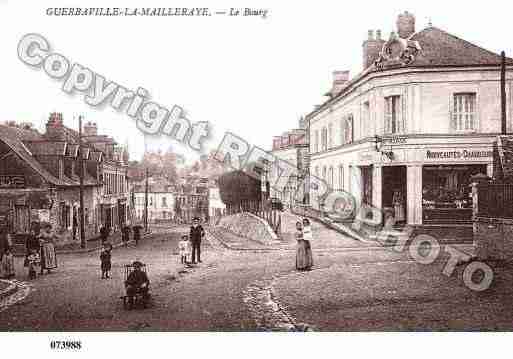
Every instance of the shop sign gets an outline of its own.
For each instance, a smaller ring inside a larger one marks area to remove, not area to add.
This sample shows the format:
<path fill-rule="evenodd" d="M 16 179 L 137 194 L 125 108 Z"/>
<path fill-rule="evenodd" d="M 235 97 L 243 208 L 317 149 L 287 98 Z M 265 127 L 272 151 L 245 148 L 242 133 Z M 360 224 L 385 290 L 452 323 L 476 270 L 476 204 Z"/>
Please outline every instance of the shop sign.
<path fill-rule="evenodd" d="M 485 158 L 486 159 L 490 159 L 493 155 L 493 150 L 465 150 L 443 151 L 436 151 L 426 150 L 426 158 L 431 160 L 435 160 L 440 159 L 440 160 L 449 159 L 466 159 L 468 160 Z"/>
<path fill-rule="evenodd" d="M 390 137 L 383 137 L 382 142 L 383 140 L 383 144 L 397 145 L 404 144 L 407 142 L 407 137 L 405 136 L 394 136 Z"/>
<path fill-rule="evenodd" d="M 25 179 L 23 175 L 0 175 L 0 188 L 25 188 Z"/>

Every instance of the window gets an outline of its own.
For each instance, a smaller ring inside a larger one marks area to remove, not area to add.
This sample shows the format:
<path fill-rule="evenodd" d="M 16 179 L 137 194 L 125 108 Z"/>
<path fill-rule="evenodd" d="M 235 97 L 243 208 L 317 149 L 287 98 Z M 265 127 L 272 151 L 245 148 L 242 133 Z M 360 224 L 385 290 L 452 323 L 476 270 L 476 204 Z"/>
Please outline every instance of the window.
<path fill-rule="evenodd" d="M 324 166 L 322 172 L 322 178 L 326 183 L 327 177 L 327 168 L 328 167 Z"/>
<path fill-rule="evenodd" d="M 322 147 L 321 150 L 326 151 L 327 149 L 327 128 L 325 127 L 323 127 L 321 134 L 321 143 Z"/>
<path fill-rule="evenodd" d="M 371 135 L 370 126 L 370 103 L 367 101 L 363 103 L 362 108 L 361 129 L 360 131 L 362 139 L 363 138 L 370 135 Z"/>
<path fill-rule="evenodd" d="M 454 94 L 453 99 L 452 126 L 453 130 L 460 131 L 471 131 L 476 130 L 477 126 L 476 125 L 475 111 L 476 105 L 476 93 L 460 93 L 458 94 Z"/>
<path fill-rule="evenodd" d="M 341 121 L 341 134 L 342 138 L 341 140 L 342 144 L 346 144 L 354 142 L 353 141 L 353 115 L 347 115 L 349 116 L 343 118 Z"/>
<path fill-rule="evenodd" d="M 404 132 L 404 126 L 403 115 L 401 105 L 401 96 L 390 96 L 385 98 L 385 134 L 395 134 Z"/>
<path fill-rule="evenodd" d="M 343 190 L 344 188 L 344 169 L 343 165 L 340 165 L 339 168 L 339 190 Z"/>
<path fill-rule="evenodd" d="M 319 172 L 319 166 L 316 166 L 315 169 L 315 176 L 318 177 L 319 177 L 320 173 Z"/>
<path fill-rule="evenodd" d="M 319 150 L 319 130 L 315 130 L 315 152 L 318 152 Z"/>
<path fill-rule="evenodd" d="M 166 197 L 162 197 L 162 207 L 167 207 L 167 199 Z"/>
<path fill-rule="evenodd" d="M 328 148 L 332 148 L 333 146 L 332 136 L 333 130 L 331 122 L 328 126 Z"/>
<path fill-rule="evenodd" d="M 149 197 L 149 206 L 153 206 L 153 197 Z"/>
<path fill-rule="evenodd" d="M 330 189 L 332 189 L 334 184 L 334 171 L 332 166 L 330 166 L 328 176 L 328 182 Z"/>

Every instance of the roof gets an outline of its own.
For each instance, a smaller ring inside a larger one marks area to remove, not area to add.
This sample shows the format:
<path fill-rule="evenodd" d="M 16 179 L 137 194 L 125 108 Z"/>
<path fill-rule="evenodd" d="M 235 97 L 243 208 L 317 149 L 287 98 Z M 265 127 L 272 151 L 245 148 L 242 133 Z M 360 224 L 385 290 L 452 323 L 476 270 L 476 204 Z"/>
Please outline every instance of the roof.
<path fill-rule="evenodd" d="M 416 33 L 410 37 L 410 40 L 417 41 L 421 48 L 420 54 L 416 58 L 410 66 L 466 66 L 493 65 L 498 66 L 501 62 L 501 56 L 447 32 L 435 27 L 428 27 Z M 506 57 L 506 63 L 513 65 L 513 59 Z"/>
<path fill-rule="evenodd" d="M 387 66 L 386 62 L 381 70 L 375 64 L 365 69 L 347 83 L 345 87 L 341 89 L 337 95 L 329 99 L 309 113 L 307 116 L 311 116 L 323 110 L 326 105 L 335 101 L 340 98 L 357 83 L 369 74 L 393 69 L 404 68 L 449 67 L 492 66 L 499 66 L 501 62 L 501 56 L 438 28 L 430 26 L 414 34 L 407 40 L 401 39 L 401 41 L 412 44 L 418 45 L 420 49 L 413 61 L 407 64 L 402 64 L 396 61 L 392 61 Z M 513 59 L 506 57 L 506 65 L 513 65 Z"/>
<path fill-rule="evenodd" d="M 56 177 L 43 167 L 34 156 L 41 155 L 53 155 L 54 153 L 65 154 L 66 142 L 51 142 L 45 141 L 41 135 L 35 131 L 19 129 L 19 128 L 2 125 L 0 125 L 0 140 L 4 142 L 14 152 L 22 159 L 39 175 L 46 181 L 51 184 L 58 186 L 76 186 L 79 182 L 64 176 L 60 179 Z M 86 173 L 84 185 L 98 185 L 98 181 Z"/>
<path fill-rule="evenodd" d="M 42 141 L 23 141 L 24 144 L 29 148 L 30 152 L 34 155 L 52 155 L 61 156 L 66 153 L 66 142 Z"/>
<path fill-rule="evenodd" d="M 68 144 L 67 146 L 65 155 L 71 157 L 77 157 L 78 155 L 78 150 L 79 146 L 76 144 Z"/>
<path fill-rule="evenodd" d="M 46 181 L 57 186 L 69 185 L 69 183 L 54 176 L 41 165 L 32 155 L 28 147 L 24 145 L 23 140 L 33 141 L 36 140 L 43 140 L 40 134 L 36 132 L 3 125 L 0 125 L 0 139 L 7 145 L 37 173 Z"/>

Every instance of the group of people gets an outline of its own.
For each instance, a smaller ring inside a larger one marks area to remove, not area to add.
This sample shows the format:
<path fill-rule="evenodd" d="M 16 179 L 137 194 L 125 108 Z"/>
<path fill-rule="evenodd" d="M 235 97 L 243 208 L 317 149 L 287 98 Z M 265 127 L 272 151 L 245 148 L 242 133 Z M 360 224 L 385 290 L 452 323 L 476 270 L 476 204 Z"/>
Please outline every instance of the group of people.
<path fill-rule="evenodd" d="M 24 266 L 28 268 L 28 275 L 29 279 L 35 279 L 37 275 L 37 267 L 40 266 L 40 275 L 44 275 L 45 269 L 49 275 L 53 269 L 57 268 L 57 260 L 54 243 L 57 237 L 53 231 L 51 224 L 47 223 L 42 224 L 35 222 L 31 224 L 30 232 L 26 241 L 26 258 L 25 256 Z"/>
<path fill-rule="evenodd" d="M 313 265 L 313 258 L 311 246 L 311 243 L 314 239 L 310 222 L 308 218 L 303 218 L 303 220 L 296 223 L 296 238 L 297 242 L 296 259 L 296 269 L 300 271 L 308 271 L 312 269 Z"/>
<path fill-rule="evenodd" d="M 189 236 L 186 234 L 182 235 L 181 241 L 179 243 L 179 250 L 180 260 L 182 264 L 187 264 L 190 256 L 191 258 L 191 263 L 196 265 L 196 261 L 201 264 L 201 242 L 205 235 L 205 229 L 201 226 L 199 217 L 195 217 L 190 228 Z"/>

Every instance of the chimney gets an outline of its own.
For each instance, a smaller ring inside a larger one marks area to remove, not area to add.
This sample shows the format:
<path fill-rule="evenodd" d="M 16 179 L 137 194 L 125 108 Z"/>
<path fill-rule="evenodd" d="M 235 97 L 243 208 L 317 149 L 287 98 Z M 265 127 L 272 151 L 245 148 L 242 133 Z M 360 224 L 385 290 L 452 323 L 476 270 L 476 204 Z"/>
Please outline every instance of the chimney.
<path fill-rule="evenodd" d="M 333 97 L 337 95 L 344 87 L 349 80 L 349 71 L 345 70 L 346 71 L 333 71 L 332 76 L 333 74 L 333 82 L 331 92 L 331 96 Z"/>
<path fill-rule="evenodd" d="M 397 22 L 396 21 L 397 28 L 397 32 L 399 37 L 405 39 L 409 38 L 409 37 L 415 33 L 415 18 L 413 14 L 410 14 L 407 10 L 403 13 L 398 15 Z"/>
<path fill-rule="evenodd" d="M 46 125 L 46 130 L 45 137 L 50 140 L 57 141 L 65 141 L 65 131 L 63 123 L 63 117 L 61 113 L 54 112 L 50 114 L 49 119 Z"/>
<path fill-rule="evenodd" d="M 96 136 L 98 132 L 97 129 L 97 124 L 92 122 L 88 122 L 84 125 L 83 130 L 84 136 Z"/>
<path fill-rule="evenodd" d="M 376 36 L 375 38 L 373 30 L 368 30 L 368 38 L 364 41 L 362 46 L 363 48 L 363 68 L 366 69 L 372 65 L 378 58 L 383 46 L 385 42 L 381 37 L 381 30 L 376 30 Z"/>

